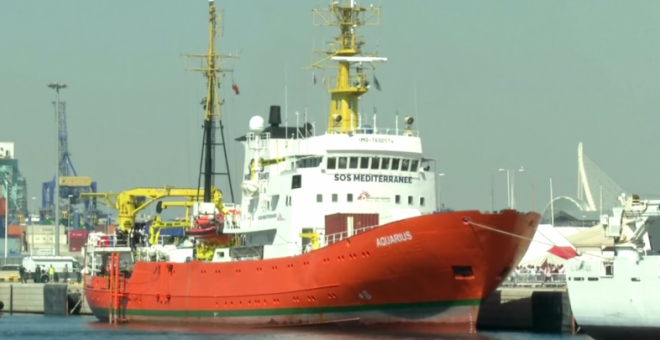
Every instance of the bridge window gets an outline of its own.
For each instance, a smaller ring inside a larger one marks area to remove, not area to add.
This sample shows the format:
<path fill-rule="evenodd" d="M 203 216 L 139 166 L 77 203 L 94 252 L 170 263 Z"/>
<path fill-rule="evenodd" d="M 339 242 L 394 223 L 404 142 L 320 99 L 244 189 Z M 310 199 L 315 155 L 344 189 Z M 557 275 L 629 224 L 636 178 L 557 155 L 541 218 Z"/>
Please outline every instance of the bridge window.
<path fill-rule="evenodd" d="M 399 167 L 400 159 L 396 158 L 393 158 L 392 161 L 391 170 L 396 171 L 400 170 L 399 169 Z"/>
<path fill-rule="evenodd" d="M 353 110 L 354 104 L 354 100 L 350 99 L 352 100 L 348 100 L 349 109 Z"/>
<path fill-rule="evenodd" d="M 402 162 L 401 171 L 408 171 L 409 166 L 409 162 L 411 162 L 407 159 L 403 159 Z"/>
<path fill-rule="evenodd" d="M 614 276 L 614 263 L 612 262 L 603 262 L 602 265 L 601 272 L 601 276 L 604 277 L 610 277 Z"/>
<path fill-rule="evenodd" d="M 297 175 L 293 175 L 292 178 L 292 189 L 296 189 L 301 188 L 301 175 L 299 174 Z"/>
<path fill-rule="evenodd" d="M 345 157 L 339 157 L 338 169 L 346 169 L 347 167 L 347 158 Z"/>
<path fill-rule="evenodd" d="M 395 195 L 395 202 L 396 204 L 400 204 L 401 202 L 401 200 L 400 195 Z"/>
<path fill-rule="evenodd" d="M 317 194 L 316 196 L 316 200 L 318 203 L 322 203 L 323 201 L 323 195 L 321 194 Z"/>
<path fill-rule="evenodd" d="M 347 202 L 353 202 L 353 195 L 354 194 L 351 193 L 347 194 Z"/>
<path fill-rule="evenodd" d="M 338 203 L 338 194 L 334 193 L 336 194 L 332 194 L 332 202 L 336 203 L 337 201 Z"/>
<path fill-rule="evenodd" d="M 373 157 L 371 160 L 371 168 L 372 170 L 376 170 L 379 169 L 380 161 L 381 160 L 377 157 Z"/>
<path fill-rule="evenodd" d="M 318 167 L 323 159 L 320 157 L 310 157 L 308 158 L 301 159 L 297 161 L 296 162 L 296 167 L 299 168 L 311 168 Z"/>
<path fill-rule="evenodd" d="M 328 157 L 327 160 L 327 169 L 334 170 L 336 167 L 336 158 L 334 157 Z"/>
<path fill-rule="evenodd" d="M 368 169 L 369 165 L 369 158 L 365 157 L 362 157 L 360 160 L 360 169 Z"/>
<path fill-rule="evenodd" d="M 409 205 L 413 205 L 413 196 L 408 196 L 408 203 Z"/>
<path fill-rule="evenodd" d="M 382 158 L 381 161 L 381 169 L 384 170 L 389 170 L 390 158 Z"/>
<path fill-rule="evenodd" d="M 419 162 L 419 160 L 412 160 L 410 167 L 410 171 L 412 172 L 417 171 L 418 166 Z"/>
<path fill-rule="evenodd" d="M 425 199 L 424 197 L 420 197 L 419 202 L 420 202 L 420 206 L 425 206 Z"/>
<path fill-rule="evenodd" d="M 271 197 L 270 206 L 271 210 L 274 211 L 278 208 L 277 207 L 279 200 L 279 195 L 274 195 Z"/>
<path fill-rule="evenodd" d="M 357 169 L 358 167 L 359 157 L 350 157 L 349 162 L 349 168 L 352 169 Z"/>

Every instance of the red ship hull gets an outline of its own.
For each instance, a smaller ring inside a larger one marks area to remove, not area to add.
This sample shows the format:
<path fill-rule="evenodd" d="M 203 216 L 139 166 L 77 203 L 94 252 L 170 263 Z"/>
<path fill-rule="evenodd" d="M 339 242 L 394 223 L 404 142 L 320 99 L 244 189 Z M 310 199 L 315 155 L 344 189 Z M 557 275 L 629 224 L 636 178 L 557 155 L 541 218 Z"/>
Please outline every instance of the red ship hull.
<path fill-rule="evenodd" d="M 136 263 L 131 277 L 122 284 L 118 314 L 128 322 L 206 324 L 257 327 L 334 324 L 358 325 L 362 327 L 376 326 L 378 330 L 393 330 L 423 332 L 474 332 L 480 302 L 490 294 L 519 262 L 527 250 L 540 219 L 537 213 L 521 214 L 511 209 L 500 213 L 484 214 L 477 211 L 465 211 L 426 215 L 386 224 L 314 251 L 293 257 L 263 260 L 219 263 L 205 262 L 172 263 L 142 262 Z M 90 307 L 99 320 L 108 321 L 111 294 L 108 277 L 90 276 L 85 278 L 85 294 Z"/>

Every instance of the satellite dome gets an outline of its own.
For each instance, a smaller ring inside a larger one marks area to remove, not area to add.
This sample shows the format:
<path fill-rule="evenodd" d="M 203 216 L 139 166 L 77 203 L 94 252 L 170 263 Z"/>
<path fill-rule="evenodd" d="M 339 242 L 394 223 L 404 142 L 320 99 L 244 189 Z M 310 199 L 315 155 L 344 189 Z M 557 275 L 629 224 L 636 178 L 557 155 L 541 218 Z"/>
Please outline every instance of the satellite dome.
<path fill-rule="evenodd" d="M 259 116 L 255 116 L 250 119 L 249 126 L 251 131 L 259 132 L 263 130 L 264 128 L 264 119 Z"/>

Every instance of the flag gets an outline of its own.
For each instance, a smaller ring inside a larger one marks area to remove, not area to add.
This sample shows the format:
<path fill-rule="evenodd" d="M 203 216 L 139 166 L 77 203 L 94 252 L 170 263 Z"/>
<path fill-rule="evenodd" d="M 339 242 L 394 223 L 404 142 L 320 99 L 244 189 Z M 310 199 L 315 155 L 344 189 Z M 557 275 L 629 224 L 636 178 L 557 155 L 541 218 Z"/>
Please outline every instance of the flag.
<path fill-rule="evenodd" d="M 378 91 L 381 91 L 381 87 L 379 82 L 378 81 L 378 80 L 375 75 L 373 76 L 374 84 L 375 86 Z"/>
<path fill-rule="evenodd" d="M 234 83 L 232 85 L 232 89 L 235 93 L 237 95 L 241 94 L 240 93 L 238 86 Z"/>
<path fill-rule="evenodd" d="M 313 74 L 313 83 L 314 85 L 318 82 L 317 81 L 315 74 Z"/>

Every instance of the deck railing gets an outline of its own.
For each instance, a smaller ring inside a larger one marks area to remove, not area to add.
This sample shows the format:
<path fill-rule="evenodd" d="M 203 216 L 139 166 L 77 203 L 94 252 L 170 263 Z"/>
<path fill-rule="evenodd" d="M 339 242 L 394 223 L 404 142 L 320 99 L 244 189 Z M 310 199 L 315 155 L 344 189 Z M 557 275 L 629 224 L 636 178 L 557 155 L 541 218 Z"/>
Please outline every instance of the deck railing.
<path fill-rule="evenodd" d="M 562 274 L 555 273 L 548 275 L 542 273 L 538 274 L 534 273 L 513 273 L 502 282 L 501 286 L 506 287 L 522 287 L 526 288 L 533 287 L 566 287 L 566 275 L 562 273 Z"/>
<path fill-rule="evenodd" d="M 365 227 L 354 229 L 352 234 L 350 236 L 348 232 L 349 231 L 340 232 L 327 235 L 324 236 L 325 241 L 324 245 L 327 245 L 342 241 L 342 240 L 369 230 L 374 229 L 380 226 L 381 225 L 377 225 L 373 226 Z"/>

